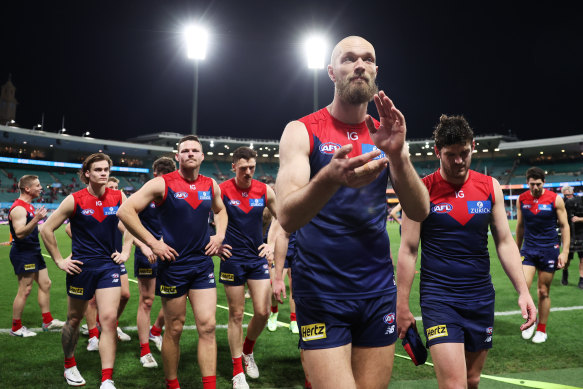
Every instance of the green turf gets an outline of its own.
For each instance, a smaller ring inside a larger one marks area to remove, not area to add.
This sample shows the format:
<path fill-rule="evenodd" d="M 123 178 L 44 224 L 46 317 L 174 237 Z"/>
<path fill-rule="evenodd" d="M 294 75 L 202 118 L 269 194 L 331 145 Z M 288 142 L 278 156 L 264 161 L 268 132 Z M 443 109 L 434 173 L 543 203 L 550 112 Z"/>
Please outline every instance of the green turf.
<path fill-rule="evenodd" d="M 517 315 L 496 317 L 494 329 L 494 346 L 487 359 L 484 374 L 583 386 L 583 359 L 581 334 L 583 310 L 552 312 L 548 326 L 549 340 L 540 346 L 521 339 L 519 329 L 522 319 Z M 21 339 L 0 333 L 0 387 L 25 388 L 66 388 L 62 373 L 63 356 L 58 333 L 42 333 L 33 338 Z M 275 333 L 265 331 L 258 340 L 254 353 L 261 372 L 259 380 L 248 380 L 252 388 L 303 388 L 303 376 L 297 348 L 297 337 L 281 326 Z M 136 332 L 130 332 L 132 342 L 119 343 L 114 378 L 119 388 L 164 388 L 160 353 L 152 346 L 153 354 L 161 366 L 157 369 L 143 369 L 139 361 L 139 346 Z M 429 365 L 416 367 L 408 360 L 396 357 L 391 388 L 426 388 L 437 387 L 433 370 Z M 199 388 L 201 380 L 196 358 L 196 331 L 186 330 L 182 338 L 179 376 L 182 388 Z M 1 246 L 0 255 L 4 262 L 4 272 L 0 273 L 0 328 L 9 328 L 11 324 L 11 308 L 17 285 L 8 256 L 9 247 Z M 517 310 L 516 294 L 501 268 L 491 241 L 493 281 L 497 292 L 496 311 Z M 76 355 L 79 367 L 89 386 L 97 387 L 100 377 L 100 364 L 98 354 L 85 351 L 87 337 L 81 337 Z M 66 311 L 65 273 L 57 269 L 51 259 L 46 260 L 53 283 L 51 309 L 55 317 L 64 319 Z M 558 277 L 553 281 L 551 292 L 553 307 L 583 306 L 583 292 L 575 286 L 575 271 L 568 287 L 561 286 Z M 217 329 L 218 357 L 217 381 L 219 388 L 229 388 L 232 369 L 225 329 Z M 41 320 L 35 287 L 24 311 L 23 324 L 29 327 L 40 327 Z M 120 321 L 121 326 L 134 326 L 137 303 L 137 284 L 130 283 L 132 297 Z M 397 224 L 390 224 L 388 228 L 391 239 L 393 256 L 396 264 L 399 238 Z M 63 254 L 70 252 L 70 241 L 61 228 L 56 235 Z M 411 299 L 412 312 L 416 316 L 421 315 L 418 303 L 418 278 L 416 278 Z M 482 388 L 505 388 L 518 386 L 482 379 Z M 217 307 L 217 325 L 227 324 L 227 311 Z M 280 321 L 288 323 L 289 309 L 287 304 L 280 307 Z M 218 285 L 218 304 L 227 306 L 223 288 Z M 0 241 L 8 240 L 8 226 L 0 226 Z M 128 272 L 133 279 L 133 261 L 128 261 Z M 194 325 L 191 311 L 187 316 L 187 325 Z M 406 355 L 399 342 L 396 349 L 398 354 Z M 156 313 L 161 304 L 157 299 L 152 310 Z M 246 311 L 251 313 L 251 305 L 248 301 Z"/>

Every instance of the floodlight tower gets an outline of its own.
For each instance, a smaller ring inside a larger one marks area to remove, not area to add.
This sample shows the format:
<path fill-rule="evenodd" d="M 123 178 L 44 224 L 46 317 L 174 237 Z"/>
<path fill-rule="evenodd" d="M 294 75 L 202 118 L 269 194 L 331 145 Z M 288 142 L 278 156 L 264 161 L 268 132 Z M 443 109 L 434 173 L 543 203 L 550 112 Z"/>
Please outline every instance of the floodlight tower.
<path fill-rule="evenodd" d="M 318 70 L 325 68 L 325 60 L 326 48 L 327 46 L 325 40 L 320 36 L 315 35 L 308 38 L 305 42 L 305 47 L 304 45 L 307 61 L 307 65 L 309 69 L 313 69 L 314 86 L 313 87 L 313 108 L 314 112 L 318 110 Z"/>
<path fill-rule="evenodd" d="M 194 60 L 194 84 L 193 99 L 192 122 L 192 126 L 191 131 L 194 136 L 197 132 L 197 116 L 198 94 L 198 60 L 205 60 L 208 41 L 208 32 L 202 27 L 198 25 L 191 25 L 186 27 L 184 33 L 187 49 L 187 57 Z"/>

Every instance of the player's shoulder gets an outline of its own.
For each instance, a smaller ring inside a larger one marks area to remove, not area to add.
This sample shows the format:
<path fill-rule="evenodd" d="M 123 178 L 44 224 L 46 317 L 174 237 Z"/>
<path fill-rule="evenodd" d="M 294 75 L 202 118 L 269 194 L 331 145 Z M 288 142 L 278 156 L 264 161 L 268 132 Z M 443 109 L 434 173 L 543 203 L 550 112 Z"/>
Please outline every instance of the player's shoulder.
<path fill-rule="evenodd" d="M 219 184 L 220 189 L 223 190 L 231 188 L 235 187 L 234 186 L 234 179 L 232 178 L 227 180 L 226 180 Z"/>
<path fill-rule="evenodd" d="M 439 175 L 439 169 L 434 172 L 422 178 L 422 181 L 424 185 L 428 188 L 428 190 L 438 181 Z"/>
<path fill-rule="evenodd" d="M 492 177 L 474 170 L 470 170 L 471 178 L 474 182 L 479 183 L 489 183 L 493 182 L 493 178 Z"/>
<path fill-rule="evenodd" d="M 331 119 L 331 117 L 329 113 L 328 112 L 327 108 L 324 107 L 324 108 L 312 113 L 302 117 L 296 120 L 298 121 L 295 122 L 300 122 L 306 126 L 316 124 L 323 121 L 327 121 Z"/>

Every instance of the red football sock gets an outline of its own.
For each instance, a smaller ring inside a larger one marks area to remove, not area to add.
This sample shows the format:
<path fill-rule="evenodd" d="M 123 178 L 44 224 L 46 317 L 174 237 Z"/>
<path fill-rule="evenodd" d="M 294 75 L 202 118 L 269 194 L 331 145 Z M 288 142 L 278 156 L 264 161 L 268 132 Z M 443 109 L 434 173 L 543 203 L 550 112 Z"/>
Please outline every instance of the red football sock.
<path fill-rule="evenodd" d="M 147 354 L 151 353 L 150 346 L 149 347 L 149 342 L 145 342 L 147 343 L 140 344 L 141 354 L 140 356 L 142 357 Z"/>
<path fill-rule="evenodd" d="M 166 379 L 166 389 L 180 389 L 180 386 L 177 378 L 170 380 Z"/>
<path fill-rule="evenodd" d="M 112 379 L 113 373 L 113 368 L 105 368 L 107 369 L 102 369 L 102 377 L 101 382 L 103 382 L 107 380 L 108 379 Z"/>
<path fill-rule="evenodd" d="M 100 325 L 99 316 L 99 314 L 96 314 L 96 322 L 99 326 Z"/>
<path fill-rule="evenodd" d="M 312 389 L 311 383 L 309 382 L 307 378 L 305 380 L 305 388 L 308 389 Z"/>
<path fill-rule="evenodd" d="M 240 356 L 236 358 L 232 358 L 233 368 L 233 377 L 234 377 L 238 374 L 243 373 L 242 360 L 242 356 Z"/>
<path fill-rule="evenodd" d="M 65 358 L 64 363 L 66 369 L 76 366 L 76 363 L 74 355 L 73 357 L 69 358 Z"/>
<path fill-rule="evenodd" d="M 18 331 L 22 326 L 21 319 L 13 319 L 12 324 L 12 331 Z"/>
<path fill-rule="evenodd" d="M 546 324 L 541 324 L 540 322 L 537 326 L 537 331 L 539 331 L 545 333 L 546 333 Z"/>
<path fill-rule="evenodd" d="M 290 321 L 297 321 L 296 314 L 297 313 L 290 313 Z"/>
<path fill-rule="evenodd" d="M 202 377 L 203 389 L 216 389 L 216 376 L 204 376 L 206 377 Z"/>
<path fill-rule="evenodd" d="M 53 318 L 51 312 L 49 311 L 50 312 L 42 313 L 43 323 L 43 324 L 47 324 L 53 321 Z"/>
<path fill-rule="evenodd" d="M 154 336 L 160 336 L 162 332 L 162 328 L 160 328 L 155 325 L 153 325 L 150 332 Z"/>
<path fill-rule="evenodd" d="M 278 311 L 278 305 L 274 305 L 276 306 L 271 306 L 271 312 L 273 313 L 277 313 Z"/>
<path fill-rule="evenodd" d="M 255 344 L 256 341 L 253 341 L 249 339 L 246 337 L 244 342 L 243 349 L 243 353 L 247 355 L 252 354 L 253 352 L 253 348 Z"/>
<path fill-rule="evenodd" d="M 99 338 L 99 329 L 96 327 L 93 328 L 88 330 L 89 339 L 90 338 L 95 337 Z"/>

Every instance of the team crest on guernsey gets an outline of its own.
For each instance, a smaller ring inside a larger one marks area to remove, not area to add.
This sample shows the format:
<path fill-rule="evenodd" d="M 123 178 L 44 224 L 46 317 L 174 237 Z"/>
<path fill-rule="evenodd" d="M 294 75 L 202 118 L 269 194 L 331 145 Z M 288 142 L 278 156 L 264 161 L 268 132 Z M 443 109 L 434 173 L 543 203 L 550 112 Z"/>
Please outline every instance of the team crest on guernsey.
<path fill-rule="evenodd" d="M 325 143 L 324 143 L 319 146 L 319 150 L 322 154 L 326 154 L 330 155 L 334 153 L 337 149 L 341 148 L 341 145 L 336 143 L 331 142 L 327 142 Z"/>

